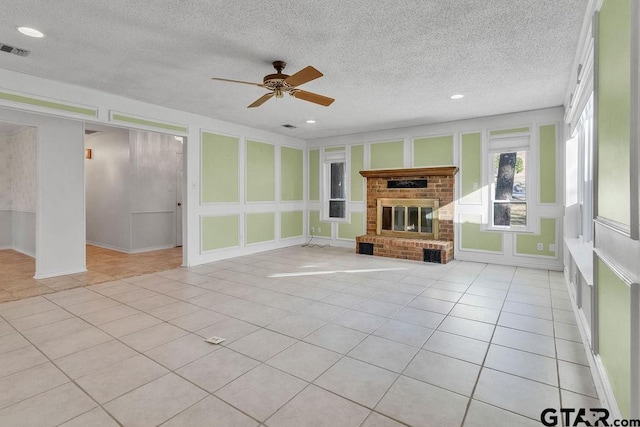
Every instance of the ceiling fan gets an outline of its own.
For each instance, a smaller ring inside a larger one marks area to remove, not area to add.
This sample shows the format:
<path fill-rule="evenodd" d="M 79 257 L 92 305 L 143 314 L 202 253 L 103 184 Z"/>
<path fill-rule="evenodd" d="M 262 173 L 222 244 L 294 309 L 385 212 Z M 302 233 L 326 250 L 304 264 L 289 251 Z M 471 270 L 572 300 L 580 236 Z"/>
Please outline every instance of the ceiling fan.
<path fill-rule="evenodd" d="M 273 97 L 282 98 L 285 92 L 296 98 L 324 106 L 329 106 L 335 99 L 299 89 L 297 87 L 303 84 L 323 76 L 323 74 L 312 66 L 308 66 L 292 75 L 283 74 L 282 72 L 286 66 L 286 62 L 282 61 L 274 61 L 273 65 L 277 72 L 276 74 L 271 74 L 264 76 L 262 84 L 242 81 L 219 78 L 211 78 L 214 80 L 246 84 L 257 86 L 270 90 L 271 92 L 264 95 L 248 106 L 247 108 L 258 107 Z"/>

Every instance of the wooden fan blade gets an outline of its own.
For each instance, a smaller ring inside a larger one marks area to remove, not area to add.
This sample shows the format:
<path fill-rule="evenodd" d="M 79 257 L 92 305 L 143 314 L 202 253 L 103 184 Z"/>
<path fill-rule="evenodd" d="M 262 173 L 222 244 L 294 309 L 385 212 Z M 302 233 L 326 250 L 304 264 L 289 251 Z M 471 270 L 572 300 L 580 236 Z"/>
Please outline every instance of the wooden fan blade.
<path fill-rule="evenodd" d="M 295 87 L 308 82 L 316 79 L 323 76 L 323 74 L 312 66 L 307 66 L 307 67 L 288 77 L 284 81 L 289 85 Z"/>
<path fill-rule="evenodd" d="M 261 87 L 265 87 L 264 86 L 263 84 L 249 82 L 234 80 L 219 78 L 210 78 L 213 80 L 224 81 L 228 82 L 239 83 L 257 86 Z"/>
<path fill-rule="evenodd" d="M 291 92 L 291 96 L 310 102 L 325 106 L 329 106 L 335 101 L 334 99 L 310 92 L 301 90 L 296 90 Z"/>
<path fill-rule="evenodd" d="M 270 93 L 266 94 L 261 97 L 253 103 L 246 108 L 249 108 L 258 107 L 264 103 L 275 95 L 275 93 Z"/>

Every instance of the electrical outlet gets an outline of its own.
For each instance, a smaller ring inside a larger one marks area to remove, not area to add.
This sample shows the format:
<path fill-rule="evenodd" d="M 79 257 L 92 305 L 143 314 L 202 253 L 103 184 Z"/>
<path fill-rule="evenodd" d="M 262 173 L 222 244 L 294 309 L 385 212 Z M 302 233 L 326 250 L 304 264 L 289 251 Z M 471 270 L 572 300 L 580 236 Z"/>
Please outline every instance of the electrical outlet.
<path fill-rule="evenodd" d="M 549 244 L 549 250 L 550 252 L 554 252 L 555 254 L 556 250 L 556 245 L 554 244 Z"/>
<path fill-rule="evenodd" d="M 542 251 L 544 250 L 544 246 L 543 243 L 538 243 L 537 245 L 537 249 L 538 251 Z"/>
<path fill-rule="evenodd" d="M 315 228 L 313 227 L 311 227 L 311 232 L 314 233 L 315 232 Z"/>
<path fill-rule="evenodd" d="M 478 184 L 477 182 L 473 182 L 472 187 L 473 190 L 477 190 L 478 188 Z"/>

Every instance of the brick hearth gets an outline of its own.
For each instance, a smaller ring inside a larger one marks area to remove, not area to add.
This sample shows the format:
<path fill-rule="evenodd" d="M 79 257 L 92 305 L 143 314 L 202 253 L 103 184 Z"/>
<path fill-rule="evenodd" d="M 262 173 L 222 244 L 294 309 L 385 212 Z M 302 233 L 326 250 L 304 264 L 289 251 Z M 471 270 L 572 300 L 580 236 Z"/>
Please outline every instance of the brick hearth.
<path fill-rule="evenodd" d="M 367 235 L 356 237 L 356 252 L 360 252 L 360 243 L 372 243 L 374 246 L 373 255 L 423 261 L 423 248 L 441 250 L 442 263 L 448 262 L 454 258 L 454 176 L 458 170 L 457 166 L 446 167 L 376 170 L 363 171 L 359 173 L 367 179 Z M 435 199 L 439 201 L 438 217 L 439 221 L 439 233 L 438 240 L 427 240 L 398 237 L 380 236 L 376 234 L 377 208 L 377 198 L 408 199 Z M 387 188 L 387 181 L 392 180 L 410 180 L 413 179 L 427 179 L 427 188 Z"/>

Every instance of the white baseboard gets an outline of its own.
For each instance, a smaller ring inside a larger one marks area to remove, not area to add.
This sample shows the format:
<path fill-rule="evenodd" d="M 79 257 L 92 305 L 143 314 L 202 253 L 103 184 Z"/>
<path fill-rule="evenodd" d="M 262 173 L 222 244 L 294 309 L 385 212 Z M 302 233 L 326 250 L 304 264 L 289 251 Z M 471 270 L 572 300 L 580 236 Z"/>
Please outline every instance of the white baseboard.
<path fill-rule="evenodd" d="M 15 251 L 28 256 L 35 259 L 36 258 L 36 254 L 33 252 L 20 249 L 16 247 L 12 247 L 8 248 L 11 249 Z"/>
<path fill-rule="evenodd" d="M 200 254 L 192 258 L 187 266 L 187 267 L 191 267 L 212 262 L 263 252 L 294 246 L 301 245 L 307 242 L 309 238 L 299 237 L 297 238 L 289 238 L 285 240 L 259 245 L 242 247 L 238 246 L 238 247 L 215 250 Z"/>
<path fill-rule="evenodd" d="M 102 248 L 119 252 L 129 254 L 132 252 L 128 250 L 127 249 L 113 246 L 96 242 L 87 240 L 86 243 L 90 245 Z"/>
<path fill-rule="evenodd" d="M 142 253 L 147 252 L 159 250 L 170 249 L 177 247 L 174 245 L 164 245 L 162 246 L 151 247 L 147 248 L 135 249 L 130 252 L 132 254 Z"/>
<path fill-rule="evenodd" d="M 129 250 L 122 248 L 104 244 L 91 241 L 87 241 L 86 243 L 94 246 L 123 253 L 128 254 L 134 254 L 167 249 L 171 249 L 175 247 L 175 245 L 165 245 L 152 247 Z"/>
<path fill-rule="evenodd" d="M 590 328 L 582 311 L 578 309 L 575 297 L 575 293 L 571 292 L 571 283 L 567 280 L 567 276 L 565 273 L 565 285 L 567 286 L 571 301 L 573 312 L 577 320 L 578 327 L 586 354 L 595 388 L 602 405 L 610 411 L 610 419 L 623 419 L 622 415 L 614 395 L 612 387 L 603 364 L 599 356 L 593 353 L 589 344 L 591 340 L 588 335 L 590 332 Z"/>
<path fill-rule="evenodd" d="M 35 280 L 43 279 L 60 276 L 67 275 L 82 273 L 88 272 L 87 271 L 86 267 L 80 269 L 63 271 L 57 272 L 48 273 L 40 274 L 36 273 L 34 277 Z"/>
<path fill-rule="evenodd" d="M 561 260 L 557 259 L 538 259 L 521 256 L 515 257 L 508 257 L 502 254 L 494 254 L 477 252 L 473 252 L 456 249 L 454 255 L 454 259 L 461 261 L 466 261 L 521 267 L 559 271 L 563 271 L 563 265 Z"/>
<path fill-rule="evenodd" d="M 611 384 L 608 379 L 605 368 L 599 355 L 593 355 L 589 350 L 588 355 L 589 362 L 598 395 L 601 396 L 601 401 L 610 412 L 610 419 L 623 419 L 622 415 L 616 400 Z M 597 376 L 599 384 L 595 381 Z"/>

